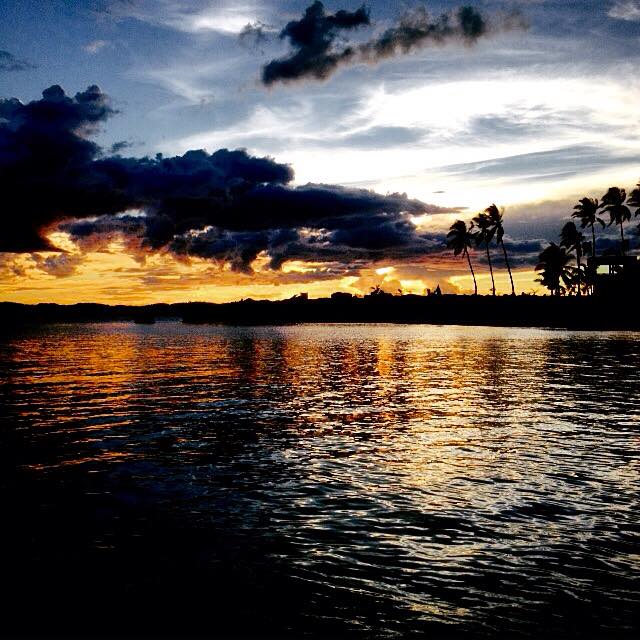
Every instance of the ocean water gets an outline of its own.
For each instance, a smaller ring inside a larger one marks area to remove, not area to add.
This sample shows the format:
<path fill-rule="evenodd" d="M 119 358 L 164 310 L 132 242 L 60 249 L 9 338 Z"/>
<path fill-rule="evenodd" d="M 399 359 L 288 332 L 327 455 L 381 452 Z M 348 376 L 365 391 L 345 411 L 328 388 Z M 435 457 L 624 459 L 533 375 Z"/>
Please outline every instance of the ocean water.
<path fill-rule="evenodd" d="M 640 333 L 585 333 L 527 329 L 385 325 L 339 325 L 238 328 L 161 322 L 147 326 L 126 323 L 48 326 L 11 330 L 0 341 L 0 454 L 2 631 L 94 635 L 168 634 L 353 637 L 634 637 L 640 628 Z"/>

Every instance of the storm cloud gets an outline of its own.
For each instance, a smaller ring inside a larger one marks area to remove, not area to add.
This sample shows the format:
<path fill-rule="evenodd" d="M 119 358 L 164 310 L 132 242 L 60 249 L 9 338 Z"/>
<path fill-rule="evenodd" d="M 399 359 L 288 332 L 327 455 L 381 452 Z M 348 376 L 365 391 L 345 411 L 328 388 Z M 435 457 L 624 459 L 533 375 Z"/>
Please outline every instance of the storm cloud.
<path fill-rule="evenodd" d="M 391 254 L 398 257 L 419 255 L 433 246 L 429 239 L 419 234 L 410 216 L 451 211 L 426 204 L 402 194 L 381 195 L 371 191 L 316 183 L 292 187 L 293 169 L 268 157 L 252 157 L 244 150 L 221 149 L 210 154 L 202 150 L 192 150 L 175 157 L 131 158 L 107 155 L 91 138 L 115 112 L 109 97 L 95 85 L 70 97 L 57 84 L 45 90 L 42 99 L 25 104 L 14 98 L 0 101 L 0 182 L 4 199 L 0 252 L 27 252 L 55 250 L 46 237 L 52 229 L 66 230 L 81 248 L 91 249 L 98 240 L 119 237 L 144 252 L 167 251 L 179 256 L 199 256 L 227 264 L 235 271 L 250 272 L 252 262 L 264 251 L 275 269 L 290 259 L 313 259 L 322 261 L 381 258 Z"/>
<path fill-rule="evenodd" d="M 340 67 L 358 63 L 374 64 L 382 60 L 410 53 L 428 46 L 458 42 L 470 45 L 485 35 L 499 31 L 524 28 L 525 24 L 519 14 L 496 16 L 490 21 L 471 6 L 463 6 L 451 12 L 433 18 L 423 5 L 403 13 L 397 24 L 367 41 L 353 44 L 344 42 L 342 32 L 370 25 L 369 13 L 364 5 L 354 12 L 341 10 L 333 14 L 327 13 L 322 3 L 317 1 L 308 7 L 300 20 L 289 22 L 280 33 L 280 38 L 288 40 L 292 51 L 285 57 L 273 59 L 263 67 L 261 79 L 264 85 L 268 86 L 278 82 L 284 83 L 307 79 L 326 80 Z"/>
<path fill-rule="evenodd" d="M 15 98 L 0 100 L 0 182 L 3 200 L 2 232 L 0 242 L 0 251 L 30 251 L 51 249 L 50 245 L 41 232 L 43 228 L 61 218 L 115 212 L 119 210 L 121 199 L 94 174 L 92 162 L 100 153 L 100 147 L 88 138 L 114 111 L 107 96 L 95 85 L 72 97 L 66 96 L 61 87 L 55 85 L 44 90 L 42 99 L 24 105 Z"/>
<path fill-rule="evenodd" d="M 433 20 L 425 8 L 422 6 L 403 15 L 397 25 L 389 29 L 378 37 L 359 46 L 358 51 L 360 57 L 368 62 L 376 62 L 383 59 L 405 54 L 432 44 L 444 44 L 453 40 L 463 41 L 468 44 L 472 44 L 487 33 L 488 26 L 485 18 L 472 7 L 466 6 L 460 8 L 452 14 L 444 14 Z"/>
<path fill-rule="evenodd" d="M 266 86 L 278 82 L 285 82 L 307 77 L 318 79 L 326 79 L 341 65 L 353 59 L 356 52 L 352 46 L 337 47 L 335 44 L 341 32 L 351 30 L 370 24 L 368 11 L 363 6 L 354 12 L 341 10 L 333 14 L 326 13 L 322 2 L 317 1 L 308 7 L 300 20 L 289 22 L 280 33 L 280 38 L 288 40 L 293 50 L 289 56 L 271 61 L 262 69 L 262 81 Z"/>

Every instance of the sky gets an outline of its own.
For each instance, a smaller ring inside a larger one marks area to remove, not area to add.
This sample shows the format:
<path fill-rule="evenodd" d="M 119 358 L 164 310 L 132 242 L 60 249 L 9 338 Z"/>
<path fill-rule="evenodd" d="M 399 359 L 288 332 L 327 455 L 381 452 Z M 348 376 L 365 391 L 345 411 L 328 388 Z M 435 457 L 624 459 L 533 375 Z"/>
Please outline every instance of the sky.
<path fill-rule="evenodd" d="M 538 253 L 557 235 L 580 197 L 600 197 L 613 184 L 631 190 L 639 180 L 638 109 L 640 102 L 640 0 L 527 0 L 467 2 L 335 2 L 172 0 L 0 0 L 0 175 L 3 197 L 0 238 L 0 300 L 27 302 L 97 302 L 134 304 L 203 300 L 218 302 L 247 298 L 285 298 L 304 291 L 314 298 L 339 290 L 362 295 L 378 284 L 390 291 L 421 293 L 440 284 L 442 291 L 468 293 L 473 289 L 466 262 L 446 249 L 445 235 L 453 220 L 468 220 L 493 202 L 504 209 L 505 237 L 518 292 L 539 291 L 534 270 Z M 489 293 L 490 280 L 483 250 L 473 251 L 480 292 Z M 511 290 L 499 248 L 493 246 L 498 293 Z M 614 228 L 599 233 L 599 249 L 614 247 L 618 236 Z M 640 246 L 636 219 L 628 227 L 632 247 Z"/>

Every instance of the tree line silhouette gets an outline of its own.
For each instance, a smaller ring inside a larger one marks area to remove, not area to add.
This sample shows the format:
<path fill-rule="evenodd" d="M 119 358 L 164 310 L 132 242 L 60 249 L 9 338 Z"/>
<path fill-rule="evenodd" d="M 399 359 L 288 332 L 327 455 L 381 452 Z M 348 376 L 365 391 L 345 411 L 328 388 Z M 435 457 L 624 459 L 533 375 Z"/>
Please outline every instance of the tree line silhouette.
<path fill-rule="evenodd" d="M 575 205 L 572 217 L 580 221 L 581 229 L 591 229 L 591 240 L 587 240 L 573 221 L 567 222 L 561 230 L 559 243 L 551 242 L 539 255 L 535 270 L 541 273 L 537 281 L 549 290 L 552 295 L 561 295 L 567 292 L 579 296 L 592 292 L 592 286 L 582 258 L 586 255 L 596 258 L 596 225 L 602 227 L 616 225 L 620 227 L 620 255 L 624 257 L 628 243 L 624 235 L 624 224 L 632 219 L 632 207 L 636 209 L 633 216 L 640 216 L 640 181 L 627 197 L 626 189 L 611 186 L 601 199 L 584 197 Z M 485 249 L 491 280 L 491 295 L 496 296 L 495 280 L 490 245 L 494 239 L 502 249 L 511 285 L 511 295 L 515 295 L 514 283 L 504 239 L 504 211 L 493 204 L 472 218 L 469 224 L 462 220 L 455 221 L 451 226 L 447 235 L 447 245 L 457 257 L 462 255 L 467 261 L 474 285 L 474 296 L 479 293 L 470 251 L 474 247 Z M 608 224 L 600 217 L 602 213 L 610 215 Z"/>

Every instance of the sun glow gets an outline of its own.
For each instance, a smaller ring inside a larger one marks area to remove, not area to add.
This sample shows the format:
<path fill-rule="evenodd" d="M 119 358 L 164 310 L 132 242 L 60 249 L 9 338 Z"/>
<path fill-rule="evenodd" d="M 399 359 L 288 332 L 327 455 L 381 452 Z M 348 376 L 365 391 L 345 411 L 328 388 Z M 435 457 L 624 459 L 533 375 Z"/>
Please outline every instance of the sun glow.
<path fill-rule="evenodd" d="M 533 270 L 527 270 L 525 271 L 514 271 L 513 276 L 516 293 L 533 294 L 540 295 L 547 292 L 536 280 L 539 274 Z M 449 281 L 462 293 L 468 294 L 474 292 L 473 280 L 470 274 L 465 275 L 450 276 Z M 506 295 L 511 293 L 511 288 L 509 278 L 507 273 L 502 271 L 495 271 L 494 276 L 496 287 L 496 293 L 499 295 Z M 478 293 L 487 295 L 491 293 L 491 278 L 489 272 L 476 272 L 476 278 L 478 286 Z"/>
<path fill-rule="evenodd" d="M 376 274 L 381 275 L 387 275 L 393 272 L 394 271 L 394 267 L 382 267 L 375 270 Z"/>

